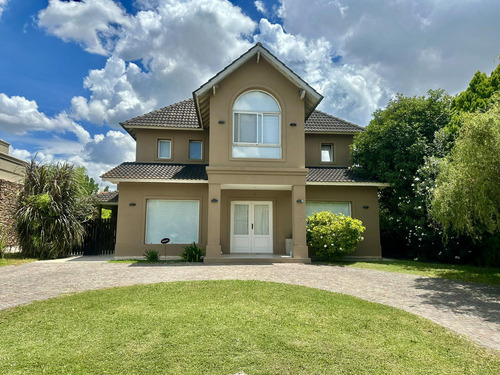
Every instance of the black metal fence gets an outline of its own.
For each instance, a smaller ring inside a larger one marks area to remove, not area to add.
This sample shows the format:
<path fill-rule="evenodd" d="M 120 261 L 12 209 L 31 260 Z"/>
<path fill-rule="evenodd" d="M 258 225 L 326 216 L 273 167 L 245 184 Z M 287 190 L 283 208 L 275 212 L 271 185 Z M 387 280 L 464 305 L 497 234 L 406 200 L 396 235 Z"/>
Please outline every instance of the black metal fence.
<path fill-rule="evenodd" d="M 84 238 L 83 244 L 79 247 L 73 249 L 73 255 L 99 255 L 114 254 L 116 239 L 116 219 L 102 219 L 98 219 L 90 220 L 84 224 L 86 230 L 86 234 Z"/>

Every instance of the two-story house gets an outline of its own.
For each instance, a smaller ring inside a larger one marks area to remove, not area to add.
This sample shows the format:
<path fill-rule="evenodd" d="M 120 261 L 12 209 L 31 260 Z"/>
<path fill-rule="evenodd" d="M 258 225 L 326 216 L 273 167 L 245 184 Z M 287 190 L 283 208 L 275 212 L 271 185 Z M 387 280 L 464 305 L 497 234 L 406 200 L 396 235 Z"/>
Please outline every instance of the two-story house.
<path fill-rule="evenodd" d="M 195 242 L 206 248 L 205 262 L 258 261 L 309 262 L 305 223 L 307 214 L 324 210 L 350 215 L 361 220 L 366 227 L 364 239 L 352 256 L 368 258 L 381 258 L 377 192 L 384 184 L 359 178 L 350 171 L 349 147 L 356 133 L 361 132 L 363 128 L 315 109 L 322 99 L 321 95 L 258 43 L 194 92 L 192 98 L 121 123 L 123 127 L 137 142 L 135 162 L 124 163 L 102 175 L 103 180 L 118 184 L 119 194 L 117 237 L 115 256 L 123 258 L 141 257 L 146 249 L 157 249 L 162 256 L 178 256 L 184 245 Z M 160 240 L 166 237 L 171 238 L 168 245 L 161 245 Z"/>

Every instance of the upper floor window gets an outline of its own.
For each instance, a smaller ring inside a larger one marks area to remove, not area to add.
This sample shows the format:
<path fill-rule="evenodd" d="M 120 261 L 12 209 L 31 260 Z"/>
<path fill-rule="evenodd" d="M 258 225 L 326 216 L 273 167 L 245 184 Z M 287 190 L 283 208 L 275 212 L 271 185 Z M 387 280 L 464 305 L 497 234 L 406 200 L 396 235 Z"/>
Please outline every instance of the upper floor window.
<path fill-rule="evenodd" d="M 189 141 L 189 159 L 196 160 L 202 160 L 202 141 Z"/>
<path fill-rule="evenodd" d="M 256 158 L 281 159 L 281 111 L 278 102 L 270 95 L 261 91 L 250 91 L 240 96 L 235 102 L 233 108 L 233 139 L 232 156 L 235 158 Z"/>
<path fill-rule="evenodd" d="M 158 158 L 165 159 L 171 159 L 171 140 L 158 140 Z"/>
<path fill-rule="evenodd" d="M 334 161 L 333 156 L 333 144 L 321 144 L 321 162 L 326 163 L 331 163 Z"/>

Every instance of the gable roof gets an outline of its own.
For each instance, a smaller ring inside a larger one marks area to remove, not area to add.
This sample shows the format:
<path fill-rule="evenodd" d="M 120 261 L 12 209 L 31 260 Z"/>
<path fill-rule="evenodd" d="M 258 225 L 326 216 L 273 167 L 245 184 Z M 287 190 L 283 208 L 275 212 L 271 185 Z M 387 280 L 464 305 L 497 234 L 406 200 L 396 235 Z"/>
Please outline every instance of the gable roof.
<path fill-rule="evenodd" d="M 120 123 L 120 124 L 135 140 L 135 133 L 134 129 L 139 128 L 150 128 L 173 129 L 186 129 L 201 130 L 196 113 L 193 99 L 188 99 L 183 101 L 176 103 L 128 120 Z"/>
<path fill-rule="evenodd" d="M 202 130 L 200 125 L 196 116 L 196 111 L 193 99 L 188 99 L 146 114 L 131 119 L 120 123 L 135 139 L 135 129 L 142 128 L 175 129 L 198 130 Z M 360 126 L 315 109 L 305 123 L 305 133 L 312 133 L 356 134 L 365 130 Z"/>
<path fill-rule="evenodd" d="M 198 118 L 202 127 L 209 125 L 210 98 L 213 89 L 223 80 L 233 72 L 255 56 L 257 56 L 257 61 L 263 58 L 295 85 L 299 88 L 300 95 L 304 95 L 303 97 L 305 108 L 305 118 L 307 119 L 324 97 L 319 93 L 282 62 L 268 50 L 259 42 L 255 46 L 251 48 L 193 92 L 193 100 L 194 98 Z"/>
<path fill-rule="evenodd" d="M 341 133 L 350 134 L 362 132 L 364 131 L 364 128 L 360 126 L 326 113 L 315 109 L 311 115 L 305 122 L 305 129 L 306 133 Z"/>

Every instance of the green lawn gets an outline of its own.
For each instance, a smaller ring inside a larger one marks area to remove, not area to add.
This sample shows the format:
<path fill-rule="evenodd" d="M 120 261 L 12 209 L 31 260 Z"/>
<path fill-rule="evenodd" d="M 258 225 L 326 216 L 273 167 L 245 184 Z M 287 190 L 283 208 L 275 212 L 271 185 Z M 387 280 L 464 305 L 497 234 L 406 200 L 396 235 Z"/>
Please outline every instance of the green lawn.
<path fill-rule="evenodd" d="M 38 259 L 30 258 L 26 258 L 22 257 L 19 253 L 8 253 L 4 255 L 4 258 L 0 258 L 0 267 L 5 266 L 14 265 L 18 265 L 35 261 Z"/>
<path fill-rule="evenodd" d="M 233 374 L 241 371 L 250 374 L 500 374 L 500 357 L 427 320 L 397 309 L 364 301 L 348 296 L 298 286 L 251 281 L 199 281 L 157 284 L 86 292 L 39 302 L 0 312 L 0 373 L 5 374 L 205 374 Z"/>
<path fill-rule="evenodd" d="M 370 269 L 390 272 L 411 274 L 432 277 L 436 277 L 459 281 L 478 283 L 500 286 L 500 268 L 487 268 L 462 265 L 457 265 L 398 260 L 392 261 L 362 262 L 341 262 L 327 263 L 335 265 Z"/>

